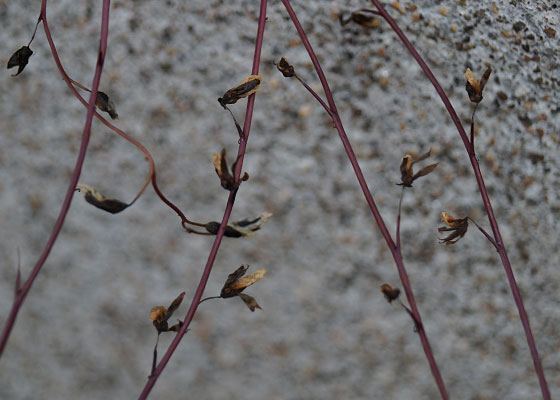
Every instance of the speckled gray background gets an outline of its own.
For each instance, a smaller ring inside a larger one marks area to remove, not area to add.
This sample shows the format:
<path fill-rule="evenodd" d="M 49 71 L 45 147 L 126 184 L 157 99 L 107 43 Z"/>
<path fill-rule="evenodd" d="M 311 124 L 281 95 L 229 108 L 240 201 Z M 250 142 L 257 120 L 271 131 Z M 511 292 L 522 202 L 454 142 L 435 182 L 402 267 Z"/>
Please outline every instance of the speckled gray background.
<path fill-rule="evenodd" d="M 325 113 L 295 81 L 282 78 L 272 62 L 285 55 L 309 84 L 321 90 L 307 57 L 279 0 L 270 2 L 261 70 L 265 83 L 258 95 L 245 166 L 252 178 L 241 187 L 233 220 L 268 210 L 275 215 L 256 238 L 223 242 L 206 294 L 218 293 L 228 273 L 243 263 L 269 270 L 266 278 L 246 292 L 255 296 L 265 310 L 250 313 L 237 298 L 202 304 L 189 331 L 152 393 L 153 399 L 436 399 L 437 391 L 409 316 L 398 306 L 387 304 L 377 288 L 385 282 L 400 286 L 395 266 L 371 217 L 338 138 Z M 387 25 L 371 30 L 352 24 L 340 27 L 335 14 L 369 6 L 367 1 L 296 1 L 292 2 L 323 64 L 350 137 L 382 213 L 392 232 L 395 226 L 400 158 L 408 152 L 423 152 L 431 146 L 438 169 L 405 194 L 402 225 L 405 260 L 434 351 L 453 399 L 538 399 L 540 393 L 519 319 L 497 254 L 479 232 L 472 230 L 457 245 L 448 247 L 437 244 L 440 211 L 469 216 L 488 226 L 464 148 L 433 89 Z M 560 24 L 556 1 L 418 1 L 402 1 L 403 13 L 388 8 L 430 64 L 466 124 L 472 109 L 465 94 L 463 73 L 467 66 L 480 75 L 488 62 L 494 70 L 478 114 L 477 149 L 489 191 L 533 327 L 553 398 L 560 398 L 560 286 L 558 244 L 560 206 L 559 121 Z M 75 197 L 62 234 L 24 306 L 0 365 L 0 399 L 130 399 L 139 395 L 149 371 L 156 334 L 148 317 L 151 306 L 166 304 L 183 289 L 192 296 L 211 245 L 211 238 L 184 234 L 175 215 L 149 190 L 133 207 L 113 217 Z M 121 118 L 117 125 L 147 146 L 156 160 L 161 189 L 195 220 L 221 219 L 227 194 L 219 185 L 210 156 L 225 146 L 233 155 L 238 141 L 229 115 L 215 99 L 250 73 L 259 1 L 112 1 L 108 55 L 100 87 L 114 98 Z M 5 69 L 0 78 L 0 320 L 4 320 L 11 304 L 19 246 L 23 275 L 27 276 L 53 227 L 77 153 L 86 112 L 59 77 L 40 26 L 28 68 L 16 79 Z M 50 1 L 48 19 L 63 62 L 72 78 L 90 86 L 97 54 L 100 1 Z M 113 197 L 131 200 L 148 172 L 140 152 L 96 122 L 81 181 Z M 29 39 L 40 8 L 40 1 L 0 1 L 2 63 Z M 241 120 L 245 101 L 231 107 Z M 171 336 L 161 336 L 160 351 L 164 352 Z"/>

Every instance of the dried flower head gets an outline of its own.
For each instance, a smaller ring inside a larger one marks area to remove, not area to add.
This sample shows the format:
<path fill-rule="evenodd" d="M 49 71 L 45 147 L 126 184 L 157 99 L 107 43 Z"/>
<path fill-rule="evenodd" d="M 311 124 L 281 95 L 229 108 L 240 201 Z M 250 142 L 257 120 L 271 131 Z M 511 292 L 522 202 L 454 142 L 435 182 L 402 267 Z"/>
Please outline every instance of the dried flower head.
<path fill-rule="evenodd" d="M 248 237 L 255 236 L 257 231 L 269 220 L 272 214 L 267 212 L 263 212 L 255 217 L 246 219 L 240 221 L 232 222 L 226 226 L 224 236 L 237 238 L 240 237 Z M 208 232 L 212 234 L 217 234 L 220 224 L 219 222 L 214 221 L 207 223 L 205 227 Z"/>
<path fill-rule="evenodd" d="M 95 189 L 87 185 L 81 184 L 77 184 L 76 190 L 84 193 L 85 200 L 96 207 L 110 213 L 115 214 L 120 212 L 127 208 L 130 205 L 119 200 L 106 198 L 99 192 Z"/>
<path fill-rule="evenodd" d="M 387 301 L 390 303 L 398 298 L 400 294 L 400 289 L 396 288 L 394 288 L 390 285 L 388 284 L 384 284 L 380 286 L 381 290 L 381 291 L 384 295 Z"/>
<path fill-rule="evenodd" d="M 166 309 L 165 307 L 161 306 L 157 306 L 152 308 L 150 312 L 150 318 L 153 322 L 154 326 L 158 332 L 158 334 L 162 332 L 173 331 L 178 331 L 182 324 L 180 320 L 178 324 L 171 327 L 168 326 L 168 320 L 179 307 L 183 300 L 186 292 L 182 292 L 178 297 L 174 299 L 170 306 Z"/>
<path fill-rule="evenodd" d="M 488 67 L 480 80 L 476 77 L 472 71 L 468 67 L 465 73 L 466 83 L 466 90 L 469 96 L 470 101 L 475 103 L 479 103 L 483 98 L 482 93 L 485 86 L 489 78 L 492 71 L 490 66 Z"/>
<path fill-rule="evenodd" d="M 7 66 L 7 70 L 17 66 L 18 70 L 16 74 L 11 76 L 16 76 L 20 74 L 28 63 L 29 59 L 33 52 L 28 46 L 23 46 L 18 50 L 14 53 L 12 55 L 9 60 Z"/>
<path fill-rule="evenodd" d="M 119 118 L 114 104 L 107 94 L 101 91 L 98 91 L 96 101 L 96 105 L 100 110 L 108 113 L 113 120 L 118 120 Z"/>
<path fill-rule="evenodd" d="M 293 66 L 289 64 L 285 57 L 282 57 L 279 61 L 277 65 L 277 69 L 282 73 L 284 77 L 291 77 L 295 76 L 295 71 Z"/>
<path fill-rule="evenodd" d="M 228 90 L 222 97 L 217 100 L 225 109 L 227 104 L 232 104 L 236 103 L 240 99 L 246 97 L 258 91 L 260 87 L 262 79 L 261 75 L 250 75 L 237 86 Z"/>
<path fill-rule="evenodd" d="M 412 183 L 417 179 L 430 173 L 437 167 L 438 163 L 432 164 L 427 166 L 423 168 L 415 174 L 414 173 L 412 168 L 414 164 L 425 159 L 429 157 L 431 152 L 431 148 L 428 152 L 415 159 L 409 154 L 402 158 L 400 167 L 401 177 L 401 183 L 396 184 L 407 187 L 412 187 Z"/>
<path fill-rule="evenodd" d="M 213 162 L 216 172 L 220 179 L 221 184 L 223 188 L 230 191 L 238 188 L 241 182 L 249 180 L 249 176 L 246 172 L 237 183 L 234 177 L 237 160 L 232 166 L 230 173 L 226 159 L 226 151 L 227 150 L 223 149 L 220 154 L 213 153 Z"/>
<path fill-rule="evenodd" d="M 438 232 L 453 232 L 446 237 L 441 239 L 440 238 L 440 243 L 444 243 L 448 245 L 456 243 L 459 239 L 463 237 L 467 231 L 468 227 L 468 217 L 466 217 L 461 219 L 455 218 L 446 212 L 441 212 L 441 218 L 444 223 L 448 225 L 448 228 L 444 227 L 438 228 Z"/>
<path fill-rule="evenodd" d="M 266 273 L 266 269 L 260 269 L 252 274 L 244 276 L 249 267 L 247 264 L 241 266 L 229 275 L 220 293 L 220 297 L 227 298 L 237 296 L 246 288 L 252 285 L 262 279 Z"/>

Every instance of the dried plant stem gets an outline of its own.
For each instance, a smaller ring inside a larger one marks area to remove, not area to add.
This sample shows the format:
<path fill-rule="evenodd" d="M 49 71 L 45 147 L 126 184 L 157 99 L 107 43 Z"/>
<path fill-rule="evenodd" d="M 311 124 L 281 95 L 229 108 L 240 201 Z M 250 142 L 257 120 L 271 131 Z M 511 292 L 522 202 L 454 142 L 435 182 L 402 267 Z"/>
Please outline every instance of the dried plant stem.
<path fill-rule="evenodd" d="M 431 347 L 426 334 L 403 261 L 400 244 L 395 244 L 381 216 L 366 182 L 354 152 L 347 136 L 345 132 L 330 89 L 327 81 L 319 62 L 293 9 L 290 4 L 289 0 L 282 0 L 283 3 L 308 53 L 323 87 L 327 100 L 329 113 L 332 117 L 334 123 L 367 202 L 376 222 L 393 256 L 404 290 L 406 294 L 422 345 L 433 375 L 443 400 L 448 399 L 447 391 L 434 357 Z"/>
<path fill-rule="evenodd" d="M 64 223 L 65 218 L 69 210 L 70 206 L 85 158 L 91 132 L 92 121 L 95 110 L 95 104 L 106 52 L 107 45 L 109 18 L 110 0 L 103 0 L 99 51 L 88 106 L 86 118 L 82 135 L 82 139 L 79 152 L 72 176 L 58 217 L 45 247 L 27 280 L 23 284 L 20 290 L 17 291 L 10 313 L 5 323 L 0 342 L 0 356 L 2 355 L 20 309 L 33 283 L 43 266 L 55 243 Z M 47 1 L 43 0 L 40 14 L 38 22 L 42 21 L 46 28 L 46 7 Z"/>
<path fill-rule="evenodd" d="M 230 192 L 220 227 L 215 238 L 204 270 L 183 323 L 179 331 L 149 378 L 142 392 L 139 397 L 140 400 L 146 399 L 186 332 L 193 318 L 200 303 L 222 240 L 224 235 L 225 229 L 232 211 L 238 188 Z M 239 142 L 237 162 L 234 173 L 235 180 L 239 181 L 251 125 L 255 99 L 255 94 L 251 94 L 248 99 L 243 129 L 243 139 Z M 266 18 L 267 0 L 261 0 L 260 5 L 260 10 L 253 63 L 251 75 L 258 75 Z"/>
<path fill-rule="evenodd" d="M 525 334 L 542 394 L 544 400 L 551 400 L 550 393 L 529 321 L 517 283 L 506 251 L 484 182 L 474 150 L 474 143 L 470 142 L 457 114 L 448 97 L 428 66 L 408 39 L 404 33 L 378 0 L 371 0 L 382 16 L 394 31 L 425 73 L 439 95 L 456 127 L 468 154 L 479 189 L 488 217 L 492 230 L 494 238 L 494 244 L 500 256 L 518 311 Z"/>

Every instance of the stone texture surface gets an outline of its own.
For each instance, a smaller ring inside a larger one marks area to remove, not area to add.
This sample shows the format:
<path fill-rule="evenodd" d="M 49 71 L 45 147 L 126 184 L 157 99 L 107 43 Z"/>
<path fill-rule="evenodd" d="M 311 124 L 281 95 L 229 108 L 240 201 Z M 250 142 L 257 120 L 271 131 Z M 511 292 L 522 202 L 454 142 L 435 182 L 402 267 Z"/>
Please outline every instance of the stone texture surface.
<path fill-rule="evenodd" d="M 223 242 L 206 294 L 217 294 L 228 274 L 242 263 L 269 270 L 265 279 L 246 291 L 255 296 L 264 309 L 251 314 L 237 298 L 202 304 L 189 332 L 153 391 L 153 399 L 435 399 L 438 394 L 410 319 L 400 306 L 387 304 L 378 289 L 383 282 L 401 286 L 393 261 L 373 221 L 334 129 L 320 106 L 293 80 L 283 79 L 272 63 L 285 55 L 312 87 L 322 93 L 308 58 L 280 2 L 270 2 L 261 70 L 265 82 L 259 94 L 244 168 L 252 176 L 239 193 L 233 220 L 268 210 L 275 215 L 256 238 Z M 455 247 L 437 244 L 440 211 L 469 216 L 489 227 L 461 141 L 434 90 L 386 23 L 370 30 L 351 23 L 341 28 L 335 15 L 370 6 L 368 2 L 298 1 L 292 2 L 324 67 L 347 130 L 386 223 L 394 231 L 398 198 L 399 160 L 405 153 L 432 150 L 439 167 L 404 194 L 402 230 L 405 260 L 433 349 L 453 399 L 539 399 L 539 389 L 519 320 L 498 255 L 480 233 L 471 229 Z M 560 207 L 559 122 L 560 30 L 557 1 L 401 1 L 402 12 L 387 6 L 438 77 L 466 125 L 472 109 L 464 90 L 463 73 L 468 66 L 480 76 L 488 62 L 494 71 L 478 111 L 476 145 L 484 175 L 539 346 L 553 398 L 560 398 L 560 292 L 558 239 Z M 211 245 L 211 238 L 184 234 L 174 213 L 149 189 L 135 205 L 118 216 L 102 213 L 76 196 L 61 235 L 22 310 L 0 366 L 0 398 L 13 399 L 135 398 L 147 380 L 156 334 L 148 318 L 151 306 L 166 305 L 183 289 L 192 297 Z M 258 1 L 170 0 L 155 2 L 112 1 L 109 50 L 101 88 L 114 98 L 121 120 L 116 124 L 148 147 L 156 161 L 161 189 L 194 220 L 221 219 L 227 194 L 219 185 L 210 158 L 224 146 L 233 155 L 238 139 L 230 117 L 215 100 L 250 73 L 258 8 Z M 28 68 L 16 79 L 6 69 L 0 79 L 0 321 L 6 318 L 11 302 L 19 247 L 23 277 L 29 274 L 54 224 L 77 153 L 85 112 L 60 79 L 40 26 Z M 101 2 L 66 0 L 48 3 L 49 22 L 64 65 L 74 79 L 90 86 L 97 54 Z M 137 150 L 96 121 L 81 181 L 117 199 L 132 199 L 146 177 L 147 165 Z M 2 60 L 29 40 L 40 7 L 37 1 L 0 2 Z M 231 107 L 242 120 L 245 100 Z M 162 354 L 171 338 L 162 335 L 159 349 Z"/>

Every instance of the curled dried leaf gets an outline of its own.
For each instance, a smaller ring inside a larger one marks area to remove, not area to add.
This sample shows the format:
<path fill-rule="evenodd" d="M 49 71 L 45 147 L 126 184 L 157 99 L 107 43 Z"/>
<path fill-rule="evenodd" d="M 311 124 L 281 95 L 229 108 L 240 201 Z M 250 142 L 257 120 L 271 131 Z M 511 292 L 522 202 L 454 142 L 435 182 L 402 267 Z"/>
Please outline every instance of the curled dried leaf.
<path fill-rule="evenodd" d="M 381 286 L 381 290 L 385 297 L 388 302 L 390 303 L 398 298 L 400 294 L 400 289 L 396 288 L 394 288 L 390 285 L 388 284 L 384 284 L 382 285 Z"/>
<path fill-rule="evenodd" d="M 85 200 L 89 203 L 93 205 L 98 208 L 113 214 L 119 213 L 128 207 L 130 205 L 119 200 L 113 199 L 108 199 L 95 189 L 87 185 L 82 184 L 78 184 L 76 188 L 78 191 L 83 192 Z"/>
<path fill-rule="evenodd" d="M 452 232 L 446 237 L 440 239 L 440 243 L 445 243 L 446 245 L 455 244 L 458 240 L 464 236 L 467 231 L 468 227 L 468 217 L 463 218 L 461 219 L 455 218 L 446 212 L 442 212 L 441 217 L 442 221 L 448 225 L 448 228 L 444 227 L 438 228 L 438 232 Z"/>
<path fill-rule="evenodd" d="M 237 86 L 228 90 L 222 97 L 217 100 L 225 109 L 227 104 L 232 104 L 236 103 L 240 99 L 246 97 L 258 91 L 260 87 L 262 79 L 261 75 L 250 75 Z"/>
<path fill-rule="evenodd" d="M 114 104 L 107 94 L 101 91 L 98 91 L 96 101 L 96 105 L 100 110 L 108 113 L 113 120 L 118 120 L 119 118 Z"/>
<path fill-rule="evenodd" d="M 233 222 L 227 225 L 225 231 L 224 236 L 237 238 L 242 237 L 248 237 L 255 236 L 257 231 L 269 220 L 272 214 L 267 212 L 265 212 L 256 216 L 256 217 L 239 221 Z M 213 221 L 206 224 L 205 229 L 212 234 L 217 234 L 220 226 L 219 222 Z"/>
<path fill-rule="evenodd" d="M 261 306 L 259 305 L 254 297 L 247 295 L 243 293 L 240 293 L 239 296 L 241 299 L 245 304 L 251 311 L 252 312 L 254 312 L 257 308 L 262 310 Z"/>
<path fill-rule="evenodd" d="M 483 98 L 482 93 L 485 86 L 489 79 L 491 72 L 491 67 L 488 67 L 480 80 L 476 77 L 472 71 L 468 67 L 465 73 L 466 83 L 466 90 L 468 94 L 470 101 L 475 103 L 479 103 Z"/>
<path fill-rule="evenodd" d="M 401 183 L 396 184 L 407 187 L 412 187 L 412 183 L 417 179 L 430 173 L 437 167 L 438 163 L 432 164 L 427 166 L 423 168 L 414 175 L 413 168 L 412 168 L 414 164 L 423 160 L 429 157 L 431 153 L 431 148 L 427 153 L 423 154 L 415 159 L 409 154 L 402 158 L 400 167 L 401 177 Z"/>
<path fill-rule="evenodd" d="M 28 46 L 23 46 L 18 50 L 14 53 L 12 55 L 9 60 L 7 66 L 7 70 L 17 66 L 18 70 L 16 74 L 11 76 L 16 76 L 20 74 L 28 63 L 29 59 L 33 52 Z"/>
<path fill-rule="evenodd" d="M 213 162 L 216 172 L 220 179 L 221 186 L 225 189 L 230 191 L 238 188 L 241 182 L 249 180 L 249 175 L 245 172 L 238 182 L 236 181 L 234 176 L 235 172 L 235 168 L 237 161 L 232 165 L 231 172 L 229 170 L 226 158 L 226 150 L 222 149 L 221 154 L 213 153 Z"/>
<path fill-rule="evenodd" d="M 243 265 L 235 271 L 229 275 L 220 293 L 220 297 L 225 298 L 233 297 L 238 295 L 246 288 L 252 285 L 262 279 L 266 273 L 266 269 L 260 269 L 254 273 L 243 277 L 247 270 L 249 266 L 247 265 Z"/>
<path fill-rule="evenodd" d="M 293 66 L 289 64 L 286 58 L 282 57 L 279 61 L 277 65 L 277 69 L 282 73 L 284 77 L 291 77 L 295 76 L 295 71 Z"/>

